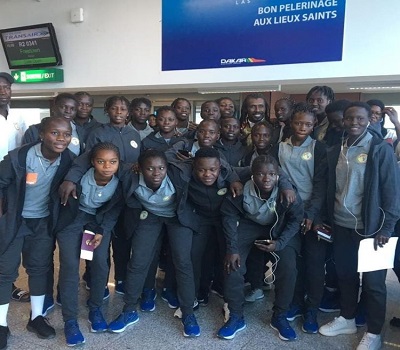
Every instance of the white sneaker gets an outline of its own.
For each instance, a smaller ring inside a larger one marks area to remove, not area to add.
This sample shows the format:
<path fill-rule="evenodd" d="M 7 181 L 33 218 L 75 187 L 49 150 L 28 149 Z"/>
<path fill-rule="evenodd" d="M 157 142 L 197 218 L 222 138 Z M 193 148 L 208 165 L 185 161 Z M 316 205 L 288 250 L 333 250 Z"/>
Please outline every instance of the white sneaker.
<path fill-rule="evenodd" d="M 326 336 L 334 336 L 342 334 L 354 334 L 357 332 L 357 328 L 355 323 L 355 319 L 345 319 L 344 317 L 340 316 L 338 317 L 337 317 L 332 321 L 324 325 L 319 328 L 319 333 Z"/>
<path fill-rule="evenodd" d="M 262 290 L 263 289 L 256 289 L 251 291 L 245 295 L 245 301 L 248 302 L 254 302 L 257 300 L 263 299 L 264 298 L 264 294 Z"/>
<path fill-rule="evenodd" d="M 376 350 L 380 349 L 382 344 L 380 335 L 370 334 L 372 333 L 365 332 L 364 335 L 356 349 L 357 350 Z"/>

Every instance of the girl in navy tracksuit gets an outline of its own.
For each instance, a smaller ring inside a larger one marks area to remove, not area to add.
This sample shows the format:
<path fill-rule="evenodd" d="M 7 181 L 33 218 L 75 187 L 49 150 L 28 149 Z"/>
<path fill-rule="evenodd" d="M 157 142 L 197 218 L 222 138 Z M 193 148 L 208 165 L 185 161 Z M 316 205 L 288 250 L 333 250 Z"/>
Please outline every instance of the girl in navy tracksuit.
<path fill-rule="evenodd" d="M 290 122 L 290 126 L 293 134 L 288 140 L 278 145 L 278 159 L 281 167 L 296 187 L 304 203 L 304 214 L 302 235 L 304 259 L 299 259 L 299 272 L 296 291 L 292 307 L 287 317 L 291 321 L 295 318 L 304 314 L 304 321 L 302 330 L 307 333 L 318 333 L 317 312 L 323 294 L 325 274 L 325 259 L 328 242 L 318 239 L 316 232 L 312 230 L 315 224 L 320 222 L 320 211 L 326 197 L 326 177 L 327 173 L 326 152 L 326 146 L 322 143 L 311 138 L 316 118 L 311 107 L 304 103 L 297 103 L 294 107 Z M 304 286 L 307 296 L 305 300 Z"/>
<path fill-rule="evenodd" d="M 139 161 L 140 175 L 132 173 L 129 167 L 120 176 L 127 205 L 125 212 L 125 224 L 127 235 L 132 241 L 132 255 L 128 265 L 128 269 L 124 299 L 125 303 L 123 311 L 109 326 L 109 330 L 114 333 L 120 333 L 139 319 L 136 310 L 152 264 L 160 246 L 164 233 L 168 235 L 171 246 L 171 253 L 176 273 L 178 292 L 178 297 L 182 313 L 182 320 L 185 336 L 198 336 L 200 331 L 193 313 L 193 306 L 195 298 L 195 293 L 192 262 L 191 258 L 192 236 L 192 231 L 187 224 L 181 224 L 181 214 L 184 210 L 187 191 L 185 186 L 189 177 L 179 168 L 171 165 L 167 167 L 167 160 L 164 153 L 156 150 L 147 150 L 140 156 Z M 152 298 L 146 302 L 153 305 L 150 309 L 146 307 L 147 311 L 153 311 L 156 295 L 153 283 L 152 290 L 145 290 L 145 295 Z M 141 305 L 143 310 L 143 294 Z M 192 222 L 190 217 L 187 221 Z"/>
<path fill-rule="evenodd" d="M 77 324 L 80 251 L 83 230 L 88 230 L 94 233 L 91 243 L 94 247 L 93 259 L 91 263 L 91 281 L 90 296 L 88 301 L 89 311 L 89 320 L 92 332 L 105 332 L 108 327 L 100 309 L 103 301 L 104 287 L 107 283 L 109 267 L 108 262 L 108 253 L 111 236 L 111 231 L 115 224 L 123 204 L 122 199 L 122 192 L 119 185 L 119 180 L 114 174 L 118 171 L 120 155 L 118 148 L 112 143 L 103 142 L 95 145 L 91 150 L 91 163 L 93 167 L 88 170 L 77 185 L 78 201 L 70 197 L 68 203 L 61 209 L 56 236 L 59 248 L 60 264 L 59 284 L 62 303 L 62 311 L 65 324 L 64 328 L 67 345 L 72 346 L 85 342 Z"/>
<path fill-rule="evenodd" d="M 55 331 L 43 318 L 42 313 L 48 273 L 51 263 L 54 240 L 52 236 L 58 216 L 59 208 L 58 187 L 69 168 L 75 156 L 67 148 L 71 138 L 72 129 L 68 121 L 63 118 L 50 117 L 42 121 L 40 134 L 41 142 L 25 145 L 10 152 L 0 164 L 0 196 L 1 208 L 0 231 L 0 347 L 5 349 L 9 332 L 6 320 L 12 284 L 17 277 L 22 253 L 23 263 L 29 277 L 28 281 L 31 294 L 32 311 L 27 327 L 29 331 L 36 333 L 41 338 L 51 338 L 55 336 Z"/>
<path fill-rule="evenodd" d="M 130 163 L 135 163 L 140 155 L 141 145 L 140 134 L 131 127 L 126 125 L 129 108 L 129 102 L 124 96 L 111 96 L 104 102 L 104 110 L 110 119 L 110 123 L 104 124 L 94 130 L 88 137 L 86 147 L 87 151 L 81 156 L 77 158 L 65 179 L 68 183 L 63 184 L 64 188 L 70 187 L 65 193 L 69 194 L 73 187 L 73 183 L 78 183 L 81 178 L 90 166 L 90 149 L 99 142 L 110 142 L 118 147 L 122 161 Z M 113 255 L 115 272 L 116 288 L 117 292 L 123 294 L 123 283 L 126 273 L 126 265 L 130 255 L 127 242 L 124 236 L 122 219 L 118 221 L 114 231 L 115 235 L 112 240 L 113 248 Z M 87 282 L 90 282 L 90 278 L 87 274 L 88 270 L 86 272 Z M 65 203 L 65 195 L 63 200 Z"/>
<path fill-rule="evenodd" d="M 177 130 L 177 125 L 178 121 L 176 115 L 175 109 L 171 107 L 167 106 L 162 106 L 157 111 L 157 117 L 156 121 L 158 129 L 158 131 L 155 131 L 142 140 L 142 151 L 149 149 L 156 149 L 164 152 L 170 148 L 176 143 L 184 139 Z"/>
<path fill-rule="evenodd" d="M 300 249 L 300 238 L 298 234 L 303 217 L 303 205 L 301 199 L 298 195 L 294 203 L 280 202 L 280 191 L 278 187 L 278 165 L 276 160 L 270 156 L 263 155 L 254 159 L 252 166 L 252 177 L 244 186 L 243 195 L 235 198 L 228 196 L 223 203 L 221 208 L 223 228 L 225 234 L 227 255 L 224 263 L 226 272 L 225 278 L 224 293 L 230 312 L 230 318 L 218 332 L 219 338 L 231 339 L 246 326 L 243 316 L 244 292 L 244 275 L 246 271 L 246 259 L 251 249 L 255 244 L 258 248 L 271 253 L 275 265 L 273 269 L 275 279 L 275 299 L 271 327 L 278 330 L 280 338 L 284 340 L 296 340 L 296 334 L 286 321 L 286 313 L 293 296 L 296 277 L 296 257 Z"/>

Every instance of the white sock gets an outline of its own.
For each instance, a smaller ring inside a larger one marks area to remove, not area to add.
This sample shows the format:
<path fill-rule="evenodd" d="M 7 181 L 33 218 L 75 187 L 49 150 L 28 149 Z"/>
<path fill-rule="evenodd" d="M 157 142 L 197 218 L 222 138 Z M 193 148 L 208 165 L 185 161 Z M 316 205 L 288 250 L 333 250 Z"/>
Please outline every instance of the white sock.
<path fill-rule="evenodd" d="M 330 292 L 336 292 L 337 290 L 337 288 L 327 287 L 325 286 L 326 289 Z"/>
<path fill-rule="evenodd" d="M 8 312 L 9 304 L 3 304 L 1 305 L 0 306 L 0 326 L 7 327 L 7 316 Z"/>
<path fill-rule="evenodd" d="M 37 296 L 32 296 L 31 294 L 31 308 L 32 312 L 31 316 L 31 320 L 34 320 L 37 316 L 41 316 L 43 311 L 43 307 L 45 295 Z"/>

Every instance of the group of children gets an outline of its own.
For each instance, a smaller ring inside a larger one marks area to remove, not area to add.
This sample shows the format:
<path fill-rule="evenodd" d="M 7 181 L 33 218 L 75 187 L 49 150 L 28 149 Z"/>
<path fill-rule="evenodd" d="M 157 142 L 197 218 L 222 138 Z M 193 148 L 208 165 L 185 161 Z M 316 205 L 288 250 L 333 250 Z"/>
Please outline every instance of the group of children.
<path fill-rule="evenodd" d="M 275 288 L 275 299 L 270 324 L 282 340 L 291 341 L 298 337 L 289 322 L 303 316 L 302 330 L 308 334 L 320 333 L 327 336 L 355 333 L 360 279 L 357 269 L 357 247 L 363 238 L 374 237 L 375 250 L 387 243 L 400 216 L 400 205 L 396 198 L 400 182 L 394 150 L 381 124 L 385 113 L 399 125 L 396 111 L 380 106 L 380 111 L 373 112 L 377 104 L 334 100 L 333 90 L 326 86 L 316 86 L 308 93 L 306 102 L 296 103 L 286 97 L 275 102 L 275 118 L 270 117 L 268 104 L 263 94 L 250 94 L 245 98 L 239 118 L 234 102 L 228 97 L 203 103 L 201 110 L 202 121 L 197 125 L 190 121 L 191 103 L 183 97 L 157 110 L 154 128 L 148 124 L 152 103 L 144 97 L 129 102 L 124 96 L 112 96 L 105 101 L 104 110 L 109 119 L 107 124 L 98 123 L 91 115 L 94 100 L 88 93 L 60 94 L 55 100 L 52 116 L 29 128 L 24 137 L 25 145 L 10 152 L 0 164 L 1 213 L 0 222 L 0 349 L 6 348 L 8 335 L 7 314 L 12 284 L 17 277 L 21 254 L 28 277 L 32 310 L 27 329 L 41 338 L 53 338 L 56 332 L 44 316 L 54 307 L 53 290 L 57 285 L 57 302 L 61 304 L 67 346 L 74 346 L 86 342 L 78 324 L 78 300 L 80 252 L 83 232 L 93 233 L 88 243 L 93 248 L 93 259 L 87 263 L 84 278 L 90 293 L 88 318 L 92 332 L 120 333 L 139 320 L 138 310 L 154 312 L 156 299 L 155 278 L 157 266 L 162 263 L 165 273 L 164 286 L 161 296 L 182 320 L 184 337 L 198 337 L 201 331 L 193 311 L 200 305 L 207 306 L 210 287 L 224 298 L 225 322 L 216 335 L 229 340 L 246 327 L 243 311 L 245 302 L 261 299 L 267 261 Z M 381 342 L 380 335 L 385 317 L 386 292 L 385 287 L 386 270 L 362 273 L 363 307 L 367 330 L 357 349 L 379 349 Z M 101 310 L 103 299 L 108 297 L 109 250 L 112 245 L 115 274 L 115 291 L 124 295 L 124 306 L 116 320 L 107 323 Z M 316 314 L 327 288 L 339 290 L 340 316 L 326 325 L 319 327 Z M 53 255 L 56 241 L 59 249 L 60 269 L 58 281 L 54 283 Z M 328 223 L 332 228 L 333 243 L 321 240 L 317 231 Z M 328 261 L 334 261 L 334 288 L 328 286 Z M 250 295 L 245 295 L 244 287 L 246 279 L 251 285 Z"/>

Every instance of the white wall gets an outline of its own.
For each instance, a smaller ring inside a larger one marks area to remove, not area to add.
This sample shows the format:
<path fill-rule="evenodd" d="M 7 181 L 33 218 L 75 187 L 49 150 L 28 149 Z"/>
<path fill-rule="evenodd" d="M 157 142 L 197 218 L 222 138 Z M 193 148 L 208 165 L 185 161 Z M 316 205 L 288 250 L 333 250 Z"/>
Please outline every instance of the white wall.
<path fill-rule="evenodd" d="M 400 77 L 400 46 L 398 42 L 400 34 L 400 0 L 347 0 L 346 13 L 343 62 L 334 62 L 252 67 L 161 72 L 161 0 L 12 0 L 0 0 L 0 28 L 7 28 L 39 23 L 52 22 L 55 27 L 63 60 L 65 82 L 60 84 L 15 85 L 14 91 L 23 89 L 49 91 L 70 88 L 75 90 L 117 87 L 122 91 L 128 88 L 136 90 L 154 87 L 189 86 L 201 87 L 211 83 L 223 84 L 242 82 L 285 82 L 289 83 L 298 80 L 313 80 L 323 78 L 327 81 L 339 81 L 347 77 L 372 76 L 371 80 L 387 75 Z M 79 7 L 84 8 L 85 22 L 76 24 L 70 23 L 69 17 L 70 10 Z M 0 71 L 9 71 L 3 51 L 0 54 Z M 312 38 L 303 47 L 318 45 Z"/>

